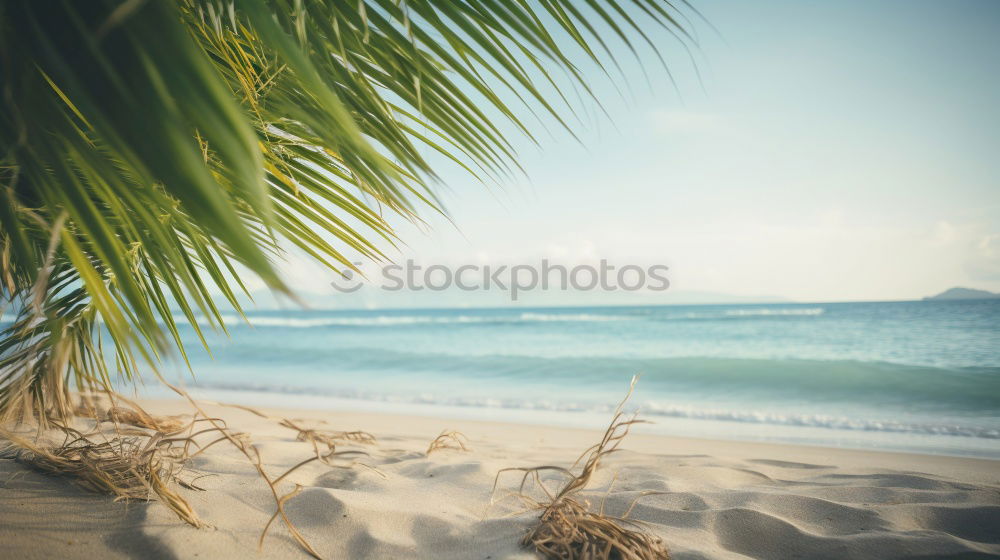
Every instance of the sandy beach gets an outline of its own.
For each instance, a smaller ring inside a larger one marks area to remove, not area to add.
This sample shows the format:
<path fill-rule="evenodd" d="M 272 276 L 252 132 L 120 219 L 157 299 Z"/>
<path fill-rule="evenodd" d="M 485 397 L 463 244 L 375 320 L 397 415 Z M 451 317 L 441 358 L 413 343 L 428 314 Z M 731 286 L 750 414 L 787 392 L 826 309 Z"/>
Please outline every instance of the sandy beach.
<path fill-rule="evenodd" d="M 923 1 L 655 0 L 0 1 L 0 560 L 198 559 L 473 560 L 1000 559 L 1000 0 Z"/>
<path fill-rule="evenodd" d="M 585 494 L 594 507 L 619 515 L 644 491 L 664 492 L 642 498 L 630 515 L 666 542 L 673 558 L 975 558 L 1000 554 L 1000 464 L 992 460 L 771 444 L 690 439 L 633 433 L 600 469 Z M 349 444 L 340 448 L 366 451 L 361 461 L 370 467 L 335 468 L 314 462 L 294 472 L 280 487 L 289 492 L 296 483 L 304 488 L 286 506 L 293 523 L 324 558 L 415 558 L 498 559 L 535 557 L 518 543 L 537 516 L 500 492 L 490 507 L 491 490 L 496 473 L 503 468 L 548 465 L 570 466 L 577 456 L 601 437 L 599 431 L 350 412 L 267 410 L 270 415 L 301 419 L 306 425 L 339 430 L 365 430 L 377 436 L 375 445 Z M 190 467 L 204 491 L 181 490 L 210 528 L 198 530 L 184 524 L 162 504 L 134 502 L 125 504 L 81 490 L 68 481 L 36 473 L 9 459 L 0 460 L 0 541 L 8 558 L 307 558 L 280 524 L 275 524 L 258 553 L 257 538 L 274 509 L 273 497 L 243 456 L 229 446 L 220 444 L 192 460 Z M 242 410 L 208 405 L 205 411 L 226 419 L 233 429 L 250 433 L 270 472 L 277 474 L 312 455 L 311 445 L 296 440 L 294 432 Z M 425 455 L 429 442 L 445 429 L 462 431 L 468 438 L 468 451 L 446 449 Z M 187 410 L 182 402 L 148 401 L 143 403 L 152 414 L 179 414 Z M 500 478 L 500 489 L 515 487 L 518 474 L 508 473 Z"/>

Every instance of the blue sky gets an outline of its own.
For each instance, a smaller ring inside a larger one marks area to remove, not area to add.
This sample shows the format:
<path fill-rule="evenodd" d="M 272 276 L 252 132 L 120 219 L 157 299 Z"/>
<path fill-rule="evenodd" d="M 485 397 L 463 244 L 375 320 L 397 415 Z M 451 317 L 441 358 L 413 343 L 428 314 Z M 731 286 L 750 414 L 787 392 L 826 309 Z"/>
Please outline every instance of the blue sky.
<path fill-rule="evenodd" d="M 647 85 L 634 60 L 621 48 L 630 94 L 621 98 L 610 81 L 588 69 L 611 120 L 598 114 L 593 104 L 583 104 L 577 142 L 549 122 L 538 146 L 513 136 L 527 175 L 490 190 L 456 170 L 445 170 L 442 194 L 455 225 L 430 215 L 428 230 L 402 226 L 405 248 L 392 256 L 427 263 L 528 262 L 547 257 L 570 263 L 605 258 L 618 263 L 669 264 L 674 291 L 778 296 L 799 301 L 888 300 L 918 298 L 958 284 L 1000 291 L 1000 1 L 855 1 L 817 2 L 793 1 L 693 1 L 719 33 L 697 22 L 699 81 L 686 54 L 665 36 L 657 36 L 678 84 L 676 90 L 648 51 L 641 55 L 651 79 Z M 306 294 L 329 294 L 326 274 L 295 257 L 287 268 L 293 282 Z"/>

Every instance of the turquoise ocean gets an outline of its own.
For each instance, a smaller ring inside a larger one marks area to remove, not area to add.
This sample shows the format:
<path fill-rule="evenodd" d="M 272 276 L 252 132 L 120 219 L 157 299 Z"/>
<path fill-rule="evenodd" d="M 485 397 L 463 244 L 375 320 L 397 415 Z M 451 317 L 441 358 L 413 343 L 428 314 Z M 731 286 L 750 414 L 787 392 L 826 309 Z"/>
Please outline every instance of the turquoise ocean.
<path fill-rule="evenodd" d="M 191 325 L 181 325 L 195 376 L 179 365 L 166 371 L 198 395 L 253 405 L 381 411 L 448 417 L 590 427 L 602 426 L 636 374 L 642 374 L 631 403 L 651 423 L 642 429 L 663 434 L 994 457 L 1000 459 L 1000 300 L 908 302 L 417 310 L 311 311 L 290 310 L 249 312 L 249 325 L 230 317 L 230 337 L 209 335 L 212 357 L 200 349 Z"/>

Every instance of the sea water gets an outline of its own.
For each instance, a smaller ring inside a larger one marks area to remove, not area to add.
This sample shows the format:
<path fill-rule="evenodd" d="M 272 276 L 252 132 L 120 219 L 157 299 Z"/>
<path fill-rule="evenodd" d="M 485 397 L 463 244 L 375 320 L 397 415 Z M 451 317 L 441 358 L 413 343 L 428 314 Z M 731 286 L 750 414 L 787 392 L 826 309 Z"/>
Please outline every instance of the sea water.
<path fill-rule="evenodd" d="M 230 337 L 208 334 L 213 357 L 200 350 L 193 328 L 182 321 L 181 332 L 189 350 L 194 377 L 178 366 L 169 374 L 184 378 L 185 386 L 204 396 L 258 405 L 379 410 L 411 414 L 592 427 L 605 423 L 635 374 L 642 374 L 630 403 L 652 424 L 644 429 L 664 434 L 1000 457 L 1000 300 L 559 308 L 326 311 L 251 311 L 248 325 L 230 316 Z"/>

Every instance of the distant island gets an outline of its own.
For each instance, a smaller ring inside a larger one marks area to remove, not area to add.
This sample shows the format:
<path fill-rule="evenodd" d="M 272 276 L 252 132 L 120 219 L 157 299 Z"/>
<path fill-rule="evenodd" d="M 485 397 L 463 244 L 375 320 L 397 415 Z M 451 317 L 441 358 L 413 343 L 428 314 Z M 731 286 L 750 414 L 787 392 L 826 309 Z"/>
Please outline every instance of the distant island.
<path fill-rule="evenodd" d="M 923 298 L 925 301 L 930 300 L 961 300 L 984 299 L 995 299 L 1000 298 L 1000 293 L 996 293 L 984 290 L 975 289 L 960 287 L 954 287 L 936 295 Z"/>

